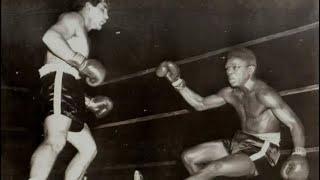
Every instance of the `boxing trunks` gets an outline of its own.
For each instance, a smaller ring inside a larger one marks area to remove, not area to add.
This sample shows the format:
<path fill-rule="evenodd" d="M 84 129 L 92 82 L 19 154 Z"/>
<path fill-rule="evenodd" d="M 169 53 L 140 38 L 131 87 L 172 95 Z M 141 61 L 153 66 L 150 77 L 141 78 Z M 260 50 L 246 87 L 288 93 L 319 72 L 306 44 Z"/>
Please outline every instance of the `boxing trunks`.
<path fill-rule="evenodd" d="M 225 147 L 230 154 L 240 153 L 240 152 L 248 155 L 250 159 L 254 162 L 257 170 L 256 176 L 258 172 L 262 172 L 269 163 L 272 167 L 276 165 L 280 155 L 279 142 L 280 144 L 280 132 L 278 133 L 251 134 L 240 131 L 238 131 L 231 140 L 222 140 Z"/>
<path fill-rule="evenodd" d="M 40 92 L 40 98 L 44 113 L 48 116 L 53 114 L 58 115 L 64 115 L 72 119 L 72 122 L 69 130 L 76 132 L 81 131 L 84 126 L 85 121 L 86 117 L 85 96 L 84 90 L 80 81 L 79 72 L 74 68 L 66 64 L 59 63 L 61 64 L 47 64 L 43 66 L 39 69 L 40 76 L 42 84 Z"/>

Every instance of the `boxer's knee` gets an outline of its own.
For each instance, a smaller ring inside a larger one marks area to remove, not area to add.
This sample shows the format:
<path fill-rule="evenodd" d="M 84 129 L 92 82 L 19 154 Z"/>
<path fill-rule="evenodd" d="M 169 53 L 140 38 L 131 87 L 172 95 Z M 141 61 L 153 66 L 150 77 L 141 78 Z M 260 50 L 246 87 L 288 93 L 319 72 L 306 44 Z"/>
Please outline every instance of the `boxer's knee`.
<path fill-rule="evenodd" d="M 186 164 L 190 164 L 194 163 L 194 158 L 191 151 L 189 150 L 184 151 L 181 155 L 181 158 L 184 163 Z"/>
<path fill-rule="evenodd" d="M 90 160 L 92 160 L 96 157 L 97 153 L 98 153 L 96 144 L 94 143 L 95 144 L 91 146 L 88 151 L 87 154 Z"/>
<path fill-rule="evenodd" d="M 66 137 L 62 135 L 52 135 L 51 137 L 47 138 L 44 142 L 46 145 L 50 147 L 50 148 L 54 153 L 58 153 L 62 151 L 62 150 L 66 144 Z"/>
<path fill-rule="evenodd" d="M 97 147 L 95 143 L 89 143 L 91 144 L 87 146 L 82 148 L 83 149 L 79 149 L 79 152 L 82 157 L 88 161 L 92 161 L 96 156 L 98 152 L 97 149 Z"/>

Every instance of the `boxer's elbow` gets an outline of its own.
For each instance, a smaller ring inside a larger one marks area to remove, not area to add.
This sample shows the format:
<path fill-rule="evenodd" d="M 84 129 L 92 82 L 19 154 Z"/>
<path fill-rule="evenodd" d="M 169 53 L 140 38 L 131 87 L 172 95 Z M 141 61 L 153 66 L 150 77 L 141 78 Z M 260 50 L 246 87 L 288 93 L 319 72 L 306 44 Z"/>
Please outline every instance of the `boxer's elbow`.
<path fill-rule="evenodd" d="M 46 44 L 48 46 L 52 43 L 57 39 L 59 35 L 54 31 L 50 30 L 48 30 L 42 37 L 42 42 Z"/>
<path fill-rule="evenodd" d="M 202 102 L 198 102 L 197 104 L 193 105 L 194 109 L 197 111 L 203 111 L 207 109 L 208 109 L 204 103 Z"/>
<path fill-rule="evenodd" d="M 48 44 L 49 43 L 51 38 L 50 37 L 50 33 L 47 31 L 42 37 L 42 42 L 46 44 Z"/>

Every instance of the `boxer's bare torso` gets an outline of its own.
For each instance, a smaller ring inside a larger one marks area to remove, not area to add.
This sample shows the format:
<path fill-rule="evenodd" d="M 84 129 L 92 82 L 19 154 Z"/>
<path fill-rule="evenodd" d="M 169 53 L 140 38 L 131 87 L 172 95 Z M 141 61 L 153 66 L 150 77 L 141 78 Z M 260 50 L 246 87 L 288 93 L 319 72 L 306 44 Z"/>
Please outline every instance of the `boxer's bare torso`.
<path fill-rule="evenodd" d="M 81 15 L 75 12 L 71 12 L 71 13 L 62 14 L 60 18 L 61 19 L 62 19 L 66 16 L 70 16 L 70 15 L 75 17 L 80 21 L 78 25 L 73 29 L 75 29 L 74 33 L 68 34 L 70 33 L 67 33 L 63 34 L 69 47 L 75 52 L 77 52 L 81 54 L 86 57 L 88 57 L 89 53 L 89 48 L 90 48 L 89 44 L 90 40 L 84 26 L 83 27 L 81 22 L 82 18 Z M 55 55 L 50 51 L 47 51 L 45 62 L 45 64 L 65 63 L 67 65 L 68 65 L 65 61 Z"/>
<path fill-rule="evenodd" d="M 241 120 L 241 127 L 243 131 L 250 133 L 263 133 L 280 132 L 280 123 L 278 119 L 274 115 L 271 110 L 263 104 L 259 98 L 261 91 L 273 91 L 268 85 L 261 81 L 257 81 L 251 91 L 245 90 L 238 88 L 233 88 L 229 87 L 225 89 L 222 95 L 226 102 L 232 105 L 238 113 Z"/>

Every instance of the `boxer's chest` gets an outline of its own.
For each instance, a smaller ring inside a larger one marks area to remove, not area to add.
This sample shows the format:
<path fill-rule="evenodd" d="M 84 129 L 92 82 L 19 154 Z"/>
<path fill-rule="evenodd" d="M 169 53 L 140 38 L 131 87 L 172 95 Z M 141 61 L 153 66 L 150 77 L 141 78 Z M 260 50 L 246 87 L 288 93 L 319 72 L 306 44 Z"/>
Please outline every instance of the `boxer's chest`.
<path fill-rule="evenodd" d="M 79 34 L 77 35 L 76 35 L 67 40 L 68 43 L 72 50 L 76 52 L 80 53 L 86 57 L 88 57 L 89 53 L 90 45 L 88 36 L 85 34 Z"/>
<path fill-rule="evenodd" d="M 267 107 L 260 103 L 256 96 L 256 94 L 255 92 L 251 92 L 246 94 L 242 92 L 237 92 L 235 95 L 235 101 L 236 107 L 239 113 L 247 119 L 256 119 L 260 117 L 267 109 Z"/>

